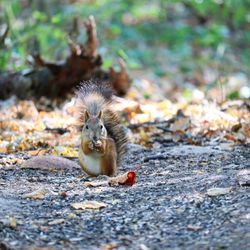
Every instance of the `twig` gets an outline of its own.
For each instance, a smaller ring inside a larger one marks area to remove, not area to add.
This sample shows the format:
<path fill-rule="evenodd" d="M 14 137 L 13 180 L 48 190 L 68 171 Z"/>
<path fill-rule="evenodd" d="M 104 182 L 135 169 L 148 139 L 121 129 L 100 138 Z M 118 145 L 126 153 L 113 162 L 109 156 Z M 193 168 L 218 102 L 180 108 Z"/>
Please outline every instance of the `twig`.
<path fill-rule="evenodd" d="M 174 118 L 171 118 L 171 119 L 163 121 L 159 121 L 147 122 L 135 124 L 130 124 L 129 123 L 128 128 L 133 129 L 139 128 L 140 127 L 144 127 L 155 126 L 159 125 L 168 124 L 172 123 L 174 120 Z M 162 127 L 158 127 L 161 129 L 163 129 Z M 168 130 L 169 129 L 165 128 L 164 129 Z M 169 132 L 171 131 L 167 131 L 165 132 Z"/>
<path fill-rule="evenodd" d="M 81 49 L 80 45 L 75 43 L 69 36 L 68 39 L 68 43 L 71 50 L 71 53 L 74 55 L 80 56 L 82 52 Z"/>
<path fill-rule="evenodd" d="M 96 24 L 94 16 L 91 15 L 85 23 L 84 21 L 84 23 L 88 37 L 86 51 L 88 56 L 92 57 L 96 57 L 97 53 L 96 50 L 98 41 L 97 39 Z"/>
<path fill-rule="evenodd" d="M 144 163 L 149 161 L 152 160 L 157 160 L 155 159 L 161 160 L 169 158 L 168 157 L 168 155 L 158 154 L 154 154 L 156 155 L 150 155 L 152 156 L 145 157 L 143 161 Z"/>
<path fill-rule="evenodd" d="M 48 131 L 60 134 L 61 135 L 65 133 L 70 132 L 68 129 L 64 128 L 50 128 L 46 127 L 45 130 Z"/>
<path fill-rule="evenodd" d="M 115 71 L 113 67 L 110 67 L 109 71 L 112 81 L 113 88 L 115 89 L 117 94 L 122 96 L 126 94 L 131 84 L 131 80 L 128 75 L 126 71 L 126 65 L 125 61 L 121 58 L 119 58 L 118 61 L 118 63 L 120 67 L 120 71 Z"/>
<path fill-rule="evenodd" d="M 165 132 L 167 132 L 172 133 L 173 131 L 169 128 L 164 127 L 160 126 L 156 126 L 157 128 L 164 131 Z"/>
<path fill-rule="evenodd" d="M 9 24 L 6 24 L 6 27 L 4 31 L 3 30 L 3 34 L 0 34 L 0 46 L 4 45 L 4 43 L 9 31 Z"/>

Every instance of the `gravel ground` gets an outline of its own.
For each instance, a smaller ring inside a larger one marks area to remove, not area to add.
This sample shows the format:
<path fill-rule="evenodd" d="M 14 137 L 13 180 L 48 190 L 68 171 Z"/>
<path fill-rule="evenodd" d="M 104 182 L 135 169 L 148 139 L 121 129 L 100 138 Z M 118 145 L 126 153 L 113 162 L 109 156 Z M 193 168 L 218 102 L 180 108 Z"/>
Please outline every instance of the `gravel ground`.
<path fill-rule="evenodd" d="M 101 181 L 105 177 L 91 178 L 85 177 L 79 168 L 65 171 L 49 171 L 43 170 L 21 169 L 18 166 L 0 169 L 0 249 L 40 249 L 44 247 L 52 249 L 172 249 L 250 249 L 250 194 L 249 190 L 250 180 L 250 146 L 238 146 L 231 149 L 225 146 L 217 147 L 180 146 L 167 147 L 157 150 L 143 148 L 139 146 L 131 145 L 120 173 L 132 169 L 137 168 L 137 183 L 131 187 L 110 187 L 106 185 L 94 187 L 87 187 L 83 184 L 87 181 Z M 107 207 L 100 209 L 75 210 L 70 205 L 71 203 L 92 200 L 106 203 Z M 29 199 L 22 196 L 36 190 L 44 190 L 45 198 L 38 200 Z"/>

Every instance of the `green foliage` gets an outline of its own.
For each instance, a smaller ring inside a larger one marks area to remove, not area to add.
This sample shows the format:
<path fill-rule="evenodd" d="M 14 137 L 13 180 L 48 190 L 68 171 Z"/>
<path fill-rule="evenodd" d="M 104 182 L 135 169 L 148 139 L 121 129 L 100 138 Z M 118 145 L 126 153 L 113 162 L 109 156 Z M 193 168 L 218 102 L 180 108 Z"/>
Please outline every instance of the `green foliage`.
<path fill-rule="evenodd" d="M 240 94 L 239 91 L 235 91 L 231 92 L 228 96 L 227 94 L 227 99 L 233 100 L 234 99 L 239 99 L 240 98 Z"/>
<path fill-rule="evenodd" d="M 176 55 L 184 58 L 191 57 L 193 47 L 201 47 L 215 49 L 222 44 L 234 45 L 240 43 L 243 47 L 250 43 L 250 31 L 245 27 L 249 26 L 249 14 L 250 2 L 242 0 L 203 0 L 187 1 L 141 0 L 136 1 L 128 0 L 117 0 L 71 1 L 67 3 L 57 0 L 40 0 L 34 1 L 2 0 L 0 4 L 0 11 L 2 8 L 1 20 L 10 24 L 10 32 L 6 43 L 7 49 L 1 50 L 1 57 L 0 70 L 9 69 L 21 69 L 27 67 L 26 62 L 27 55 L 33 51 L 39 49 L 42 56 L 49 60 L 56 60 L 65 58 L 67 51 L 67 38 L 68 34 L 79 42 L 83 42 L 86 38 L 83 28 L 78 31 L 74 29 L 73 23 L 76 18 L 81 22 L 91 15 L 96 16 L 98 31 L 98 36 L 101 43 L 99 48 L 104 60 L 104 67 L 108 68 L 112 63 L 114 59 L 118 55 L 124 58 L 130 68 L 152 67 L 158 76 L 166 75 L 160 66 L 154 67 L 155 63 L 160 60 L 156 56 L 158 48 L 170 49 Z M 230 37 L 230 34 L 236 29 L 242 29 L 241 36 Z M 249 59 L 244 52 L 241 56 L 243 61 L 250 65 Z M 167 56 L 168 52 L 161 50 L 159 54 Z M 182 65 L 183 71 L 188 71 L 188 67 Z M 202 19 L 205 23 L 198 23 Z"/>

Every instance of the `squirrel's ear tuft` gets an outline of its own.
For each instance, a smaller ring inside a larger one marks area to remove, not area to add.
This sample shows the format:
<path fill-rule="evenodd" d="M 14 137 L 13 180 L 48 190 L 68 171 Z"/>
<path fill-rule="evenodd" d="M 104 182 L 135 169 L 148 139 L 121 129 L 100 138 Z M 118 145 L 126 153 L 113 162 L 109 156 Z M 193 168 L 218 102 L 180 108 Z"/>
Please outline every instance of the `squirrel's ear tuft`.
<path fill-rule="evenodd" d="M 102 117 L 102 112 L 101 110 L 97 116 L 97 118 L 101 119 Z"/>
<path fill-rule="evenodd" d="M 90 117 L 89 113 L 87 112 L 89 111 L 85 111 L 85 121 L 87 121 Z"/>

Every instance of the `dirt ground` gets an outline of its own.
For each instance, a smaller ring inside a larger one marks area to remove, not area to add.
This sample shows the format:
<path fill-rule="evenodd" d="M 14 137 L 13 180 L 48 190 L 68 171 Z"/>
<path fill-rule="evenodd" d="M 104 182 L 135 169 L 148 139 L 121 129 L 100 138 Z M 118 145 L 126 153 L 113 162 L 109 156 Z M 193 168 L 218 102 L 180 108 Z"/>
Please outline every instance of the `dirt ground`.
<path fill-rule="evenodd" d="M 185 145 L 163 146 L 157 150 L 150 149 L 135 145 L 129 145 L 128 154 L 120 170 L 120 174 L 130 169 L 136 169 L 137 183 L 131 187 L 111 187 L 105 184 L 94 187 L 89 187 L 85 185 L 87 181 L 102 182 L 106 177 L 92 178 L 86 177 L 80 169 L 76 168 L 65 171 L 54 171 L 27 169 L 21 169 L 18 164 L 0 170 L 0 249 L 55 249 L 178 249 L 250 249 L 250 149 L 249 145 L 231 147 L 224 145 L 202 147 Z M 84 201 L 97 201 L 105 203 L 106 207 L 99 209 L 76 210 L 70 204 Z M 36 191 L 43 195 L 38 199 L 26 198 L 29 193 Z M 2 154 L 0 158 L 13 157 Z"/>

